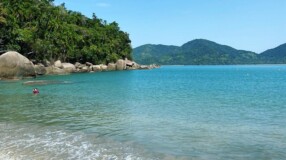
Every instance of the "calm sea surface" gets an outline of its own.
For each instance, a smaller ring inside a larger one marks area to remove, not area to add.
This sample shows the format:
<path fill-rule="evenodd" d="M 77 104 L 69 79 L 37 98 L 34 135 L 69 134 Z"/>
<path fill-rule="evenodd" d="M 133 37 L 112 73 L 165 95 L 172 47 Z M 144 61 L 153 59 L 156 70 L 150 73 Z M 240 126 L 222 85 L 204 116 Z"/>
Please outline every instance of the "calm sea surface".
<path fill-rule="evenodd" d="M 164 66 L 158 69 L 77 74 L 61 76 L 47 76 L 34 79 L 27 79 L 19 81 L 0 81 L 0 159 L 46 160 L 73 159 L 88 160 L 93 159 L 116 160 L 126 159 L 130 160 L 161 159 L 170 160 L 174 159 L 211 160 L 286 160 L 286 65 L 254 65 L 252 66 Z M 26 85 L 22 83 L 32 80 L 45 80 L 50 84 L 38 85 Z M 32 88 L 38 88 L 40 92 L 39 96 L 32 94 Z"/>

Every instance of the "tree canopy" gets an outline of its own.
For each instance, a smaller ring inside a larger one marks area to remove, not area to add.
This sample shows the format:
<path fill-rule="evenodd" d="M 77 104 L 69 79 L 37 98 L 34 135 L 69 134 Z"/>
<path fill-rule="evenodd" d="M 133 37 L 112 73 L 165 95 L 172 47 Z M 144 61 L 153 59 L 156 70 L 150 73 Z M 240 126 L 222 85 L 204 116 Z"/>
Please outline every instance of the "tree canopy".
<path fill-rule="evenodd" d="M 30 58 L 40 61 L 45 59 L 50 60 L 54 60 L 59 59 L 68 62 L 84 62 L 88 61 L 96 64 L 114 62 L 120 58 L 125 58 L 132 59 L 131 53 L 132 49 L 128 33 L 121 31 L 119 25 L 115 22 L 109 23 L 97 17 L 94 13 L 90 19 L 79 12 L 71 11 L 66 9 L 64 4 L 57 6 L 53 5 L 53 0 L 27 0 L 23 1 L 13 0 L 1 0 L 0 5 L 0 51 L 14 50 L 19 52 Z"/>

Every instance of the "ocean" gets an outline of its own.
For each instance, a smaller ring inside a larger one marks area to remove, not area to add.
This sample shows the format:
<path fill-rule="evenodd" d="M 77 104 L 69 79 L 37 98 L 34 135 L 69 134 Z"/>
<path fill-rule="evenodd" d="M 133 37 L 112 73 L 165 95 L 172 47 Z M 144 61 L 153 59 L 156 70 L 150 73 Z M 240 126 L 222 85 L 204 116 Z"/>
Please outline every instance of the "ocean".
<path fill-rule="evenodd" d="M 83 73 L 55 76 L 45 76 L 34 79 L 26 79 L 18 81 L 0 81 L 0 159 L 9 160 L 98 160 L 162 160 L 267 160 L 282 160 L 286 158 L 286 65 L 230 65 L 228 66 L 163 66 L 157 69 L 90 73 Z M 39 88 L 40 94 L 36 95 L 32 94 L 33 88 Z M 28 83 L 28 81 L 36 81 L 42 83 L 34 84 Z"/>

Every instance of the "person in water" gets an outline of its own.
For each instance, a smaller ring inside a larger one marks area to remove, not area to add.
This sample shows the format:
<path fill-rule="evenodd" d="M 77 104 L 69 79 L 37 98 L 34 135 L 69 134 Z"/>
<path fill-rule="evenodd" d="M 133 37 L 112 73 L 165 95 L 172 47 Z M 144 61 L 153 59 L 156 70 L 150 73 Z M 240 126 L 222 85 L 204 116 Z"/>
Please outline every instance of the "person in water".
<path fill-rule="evenodd" d="M 36 88 L 33 89 L 33 94 L 38 94 L 39 92 L 40 91 Z"/>

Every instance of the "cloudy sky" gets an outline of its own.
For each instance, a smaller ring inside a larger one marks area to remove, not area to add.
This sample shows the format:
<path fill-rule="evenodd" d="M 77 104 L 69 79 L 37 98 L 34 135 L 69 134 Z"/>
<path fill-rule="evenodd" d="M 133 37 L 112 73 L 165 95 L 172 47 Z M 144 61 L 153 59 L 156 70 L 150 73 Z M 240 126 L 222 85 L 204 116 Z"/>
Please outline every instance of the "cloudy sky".
<path fill-rule="evenodd" d="M 55 0 L 53 4 L 58 5 L 65 2 L 66 9 L 78 11 L 90 18 L 94 12 L 100 18 L 110 23 L 116 21 L 121 29 L 129 34 L 132 42 L 132 47 L 137 47 L 144 44 L 160 44 L 180 46 L 190 40 L 204 38 L 222 44 L 231 46 L 237 49 L 249 50 L 259 53 L 267 49 L 273 48 L 286 42 L 286 0 Z"/>

